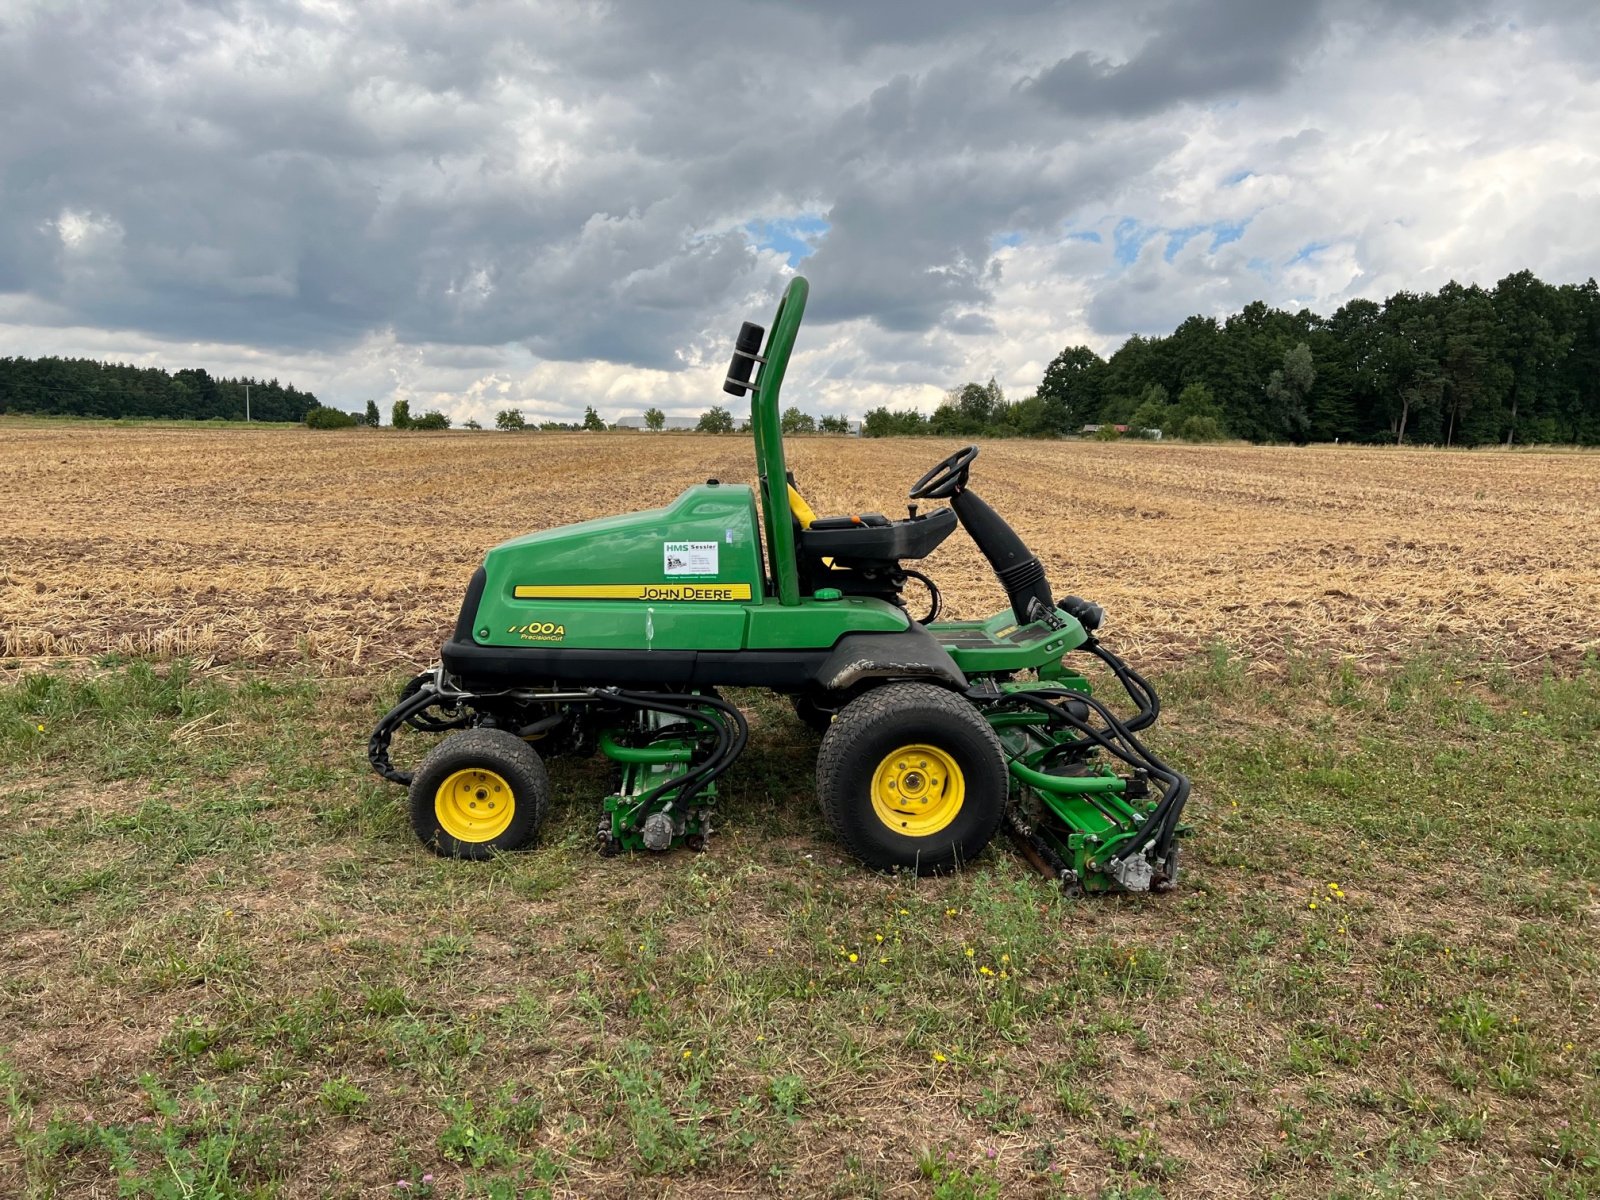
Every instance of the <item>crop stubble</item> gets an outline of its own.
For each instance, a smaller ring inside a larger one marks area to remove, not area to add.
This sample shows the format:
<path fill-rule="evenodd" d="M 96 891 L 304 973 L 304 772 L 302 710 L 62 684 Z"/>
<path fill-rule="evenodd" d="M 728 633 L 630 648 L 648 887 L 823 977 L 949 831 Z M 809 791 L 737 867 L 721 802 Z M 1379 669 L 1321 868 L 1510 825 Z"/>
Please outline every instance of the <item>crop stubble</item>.
<path fill-rule="evenodd" d="M 755 467 L 748 438 L 614 433 L 595 435 L 137 428 L 16 424 L 0 431 L 0 654 L 13 659 L 128 652 L 268 661 L 304 656 L 331 666 L 431 662 L 484 548 L 525 531 L 663 503 L 700 478 L 751 481 Z M 1107 606 L 1107 639 L 1142 663 L 1172 659 L 1219 640 L 1267 660 L 1292 647 L 1379 662 L 1434 641 L 1523 662 L 1573 660 L 1598 643 L 1600 458 L 1578 453 L 1445 452 L 1343 447 L 1311 449 L 1020 441 L 985 443 L 972 482 L 1042 556 L 1058 593 L 1077 593 Z M 793 438 L 791 467 L 818 510 L 904 512 L 904 487 L 955 442 Z M 958 532 L 924 564 L 945 590 L 948 616 L 985 617 L 1004 602 L 975 548 Z"/>

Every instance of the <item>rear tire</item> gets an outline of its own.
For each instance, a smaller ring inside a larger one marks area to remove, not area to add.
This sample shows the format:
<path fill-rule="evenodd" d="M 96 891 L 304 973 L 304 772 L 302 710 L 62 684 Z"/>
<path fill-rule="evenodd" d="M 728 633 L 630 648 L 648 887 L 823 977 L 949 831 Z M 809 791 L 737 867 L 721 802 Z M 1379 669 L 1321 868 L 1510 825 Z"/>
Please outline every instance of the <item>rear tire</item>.
<path fill-rule="evenodd" d="M 899 682 L 877 687 L 842 709 L 823 736 L 817 762 L 817 792 L 822 811 L 842 843 L 866 865 L 882 870 L 904 869 L 927 875 L 955 869 L 978 855 L 992 839 L 1002 819 L 1008 796 L 1008 776 L 999 739 L 977 710 L 963 698 L 935 685 Z"/>
<path fill-rule="evenodd" d="M 547 774 L 538 754 L 518 737 L 503 730 L 476 728 L 446 738 L 429 753 L 415 773 L 409 795 L 410 821 L 419 839 L 434 852 L 447 857 L 481 860 L 531 844 L 548 809 L 550 790 Z"/>

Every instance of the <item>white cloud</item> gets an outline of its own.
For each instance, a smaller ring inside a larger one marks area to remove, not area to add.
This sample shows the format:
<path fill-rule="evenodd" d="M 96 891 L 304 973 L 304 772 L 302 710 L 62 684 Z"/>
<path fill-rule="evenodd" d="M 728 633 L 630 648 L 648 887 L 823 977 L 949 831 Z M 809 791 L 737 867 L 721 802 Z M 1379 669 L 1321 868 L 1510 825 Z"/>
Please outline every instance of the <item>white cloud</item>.
<path fill-rule="evenodd" d="M 1166 332 L 1191 312 L 1221 316 L 1252 300 L 1329 311 L 1349 298 L 1496 278 L 1525 267 L 1556 283 L 1587 277 L 1600 249 L 1600 80 L 1592 9 L 1569 0 L 1522 0 L 1492 20 L 1477 2 L 1309 5 L 1288 16 L 1264 0 L 1182 5 L 930 0 L 917 23 L 886 19 L 874 6 L 717 0 L 519 8 L 246 0 L 220 7 L 89 2 L 72 9 L 16 3 L 0 33 L 0 354 L 65 353 L 280 377 L 347 408 L 402 398 L 487 423 L 500 406 L 570 418 L 592 403 L 610 418 L 656 406 L 686 416 L 725 400 L 719 384 L 739 319 L 767 320 L 795 243 L 764 245 L 749 233 L 807 215 L 814 311 L 789 376 L 788 399 L 819 413 L 936 404 L 947 388 L 993 375 L 1013 396 L 1027 393 L 1062 346 L 1083 341 L 1106 353 L 1130 332 Z M 762 72 L 747 49 L 780 44 L 802 68 Z M 1118 227 L 1146 239 L 1119 255 Z"/>

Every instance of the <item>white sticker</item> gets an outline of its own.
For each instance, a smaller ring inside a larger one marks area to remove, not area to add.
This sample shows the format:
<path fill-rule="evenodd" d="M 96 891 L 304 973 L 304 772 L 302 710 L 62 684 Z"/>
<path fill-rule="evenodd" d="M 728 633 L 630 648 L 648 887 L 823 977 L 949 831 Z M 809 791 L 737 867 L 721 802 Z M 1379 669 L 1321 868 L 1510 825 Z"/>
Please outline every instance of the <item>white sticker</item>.
<path fill-rule="evenodd" d="M 664 542 L 664 574 L 668 577 L 699 576 L 715 576 L 718 572 L 719 546 L 715 541 Z"/>

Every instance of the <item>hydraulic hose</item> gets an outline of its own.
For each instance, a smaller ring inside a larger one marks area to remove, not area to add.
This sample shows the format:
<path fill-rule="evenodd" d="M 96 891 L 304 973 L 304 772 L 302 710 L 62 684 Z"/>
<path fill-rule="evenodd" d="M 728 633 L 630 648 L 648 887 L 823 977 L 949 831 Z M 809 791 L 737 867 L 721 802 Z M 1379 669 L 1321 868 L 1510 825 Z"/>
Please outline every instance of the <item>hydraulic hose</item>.
<path fill-rule="evenodd" d="M 1158 857 L 1167 858 L 1178 820 L 1190 791 L 1190 781 L 1149 751 L 1126 724 L 1098 699 L 1065 689 L 1047 692 L 1015 693 L 1007 698 L 1044 712 L 1081 733 L 1084 740 L 1091 742 L 1131 766 L 1143 768 L 1164 784 L 1161 799 L 1123 850 L 1111 857 L 1114 862 L 1154 841 Z M 1048 701 L 1051 697 L 1077 699 L 1089 705 L 1105 723 L 1110 735 Z"/>
<path fill-rule="evenodd" d="M 671 779 L 637 798 L 633 807 L 637 810 L 670 791 L 678 790 L 680 802 L 688 802 L 735 761 L 748 742 L 748 724 L 737 708 L 715 697 L 674 693 L 638 693 L 616 688 L 588 689 L 598 697 L 617 701 L 639 709 L 667 713 L 707 727 L 716 739 L 716 745 L 705 761 L 682 776 Z M 712 709 L 720 719 L 698 712 L 698 708 Z"/>

